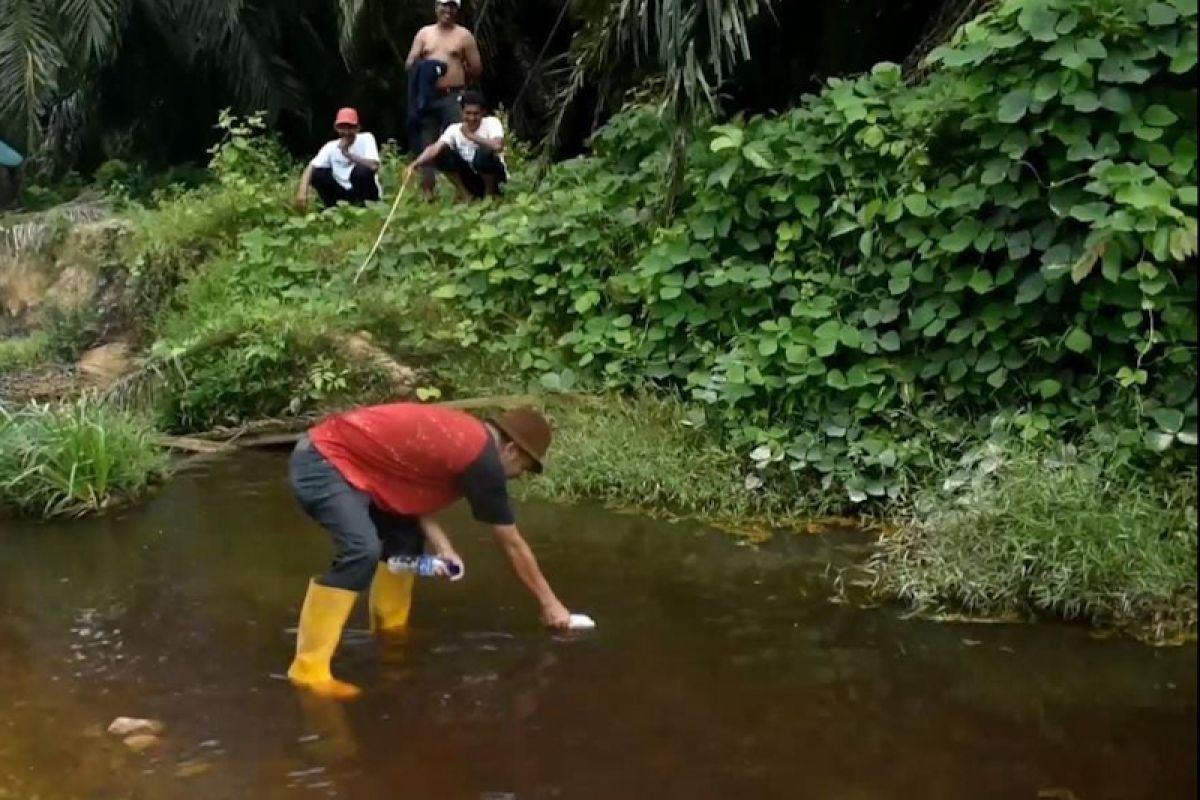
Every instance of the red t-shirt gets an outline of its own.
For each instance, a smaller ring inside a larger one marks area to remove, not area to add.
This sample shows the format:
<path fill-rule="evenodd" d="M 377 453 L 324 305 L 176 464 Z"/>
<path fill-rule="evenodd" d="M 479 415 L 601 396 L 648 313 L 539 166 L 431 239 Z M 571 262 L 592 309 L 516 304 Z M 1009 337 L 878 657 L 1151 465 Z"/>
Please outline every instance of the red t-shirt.
<path fill-rule="evenodd" d="M 379 508 L 398 514 L 418 516 L 433 513 L 464 496 L 459 479 L 492 441 L 490 434 L 482 421 L 461 411 L 433 405 L 398 403 L 361 408 L 327 418 L 309 432 L 313 445 L 341 473 L 348 483 L 367 494 Z"/>

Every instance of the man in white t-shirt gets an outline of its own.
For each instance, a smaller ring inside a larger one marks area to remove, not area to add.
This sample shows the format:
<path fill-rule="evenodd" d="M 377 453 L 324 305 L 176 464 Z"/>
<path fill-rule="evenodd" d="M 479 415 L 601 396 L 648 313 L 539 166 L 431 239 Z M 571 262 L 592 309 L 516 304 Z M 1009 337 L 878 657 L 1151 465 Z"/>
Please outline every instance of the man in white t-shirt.
<path fill-rule="evenodd" d="M 324 206 L 329 207 L 341 201 L 356 205 L 380 199 L 381 190 L 377 175 L 380 163 L 376 141 L 372 134 L 359 132 L 359 116 L 354 108 L 342 108 L 337 113 L 334 127 L 338 137 L 324 145 L 303 172 L 296 197 L 297 205 L 304 209 L 307 205 L 311 188 L 316 190 Z"/>
<path fill-rule="evenodd" d="M 438 140 L 425 149 L 407 168 L 406 179 L 426 164 L 432 163 L 455 183 L 460 201 L 470 197 L 480 199 L 486 196 L 499 196 L 501 184 L 509 178 L 504 156 L 504 132 L 502 122 L 496 116 L 485 116 L 484 100 L 480 92 L 468 91 L 462 94 L 462 122 L 449 125 Z"/>

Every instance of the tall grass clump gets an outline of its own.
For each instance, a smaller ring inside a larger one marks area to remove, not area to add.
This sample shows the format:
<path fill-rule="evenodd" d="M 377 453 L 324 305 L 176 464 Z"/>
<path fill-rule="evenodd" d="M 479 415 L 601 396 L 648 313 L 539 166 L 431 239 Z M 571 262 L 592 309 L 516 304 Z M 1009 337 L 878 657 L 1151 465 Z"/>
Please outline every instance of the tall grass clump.
<path fill-rule="evenodd" d="M 876 591 L 926 611 L 954 607 L 985 615 L 1028 613 L 1101 624 L 1149 626 L 1154 636 L 1195 632 L 1197 592 L 1197 476 L 1194 469 L 1171 475 L 1152 475 L 1130 471 L 1095 453 L 1077 454 L 1067 449 L 1053 456 L 1025 449 L 1013 452 L 992 443 L 967 459 L 970 478 L 959 472 L 940 485 L 917 495 L 911 510 L 894 534 L 884 537 L 870 568 L 876 576 Z"/>
<path fill-rule="evenodd" d="M 48 337 L 44 334 L 36 333 L 26 336 L 0 339 L 0 375 L 31 367 L 36 365 L 47 357 L 49 346 Z"/>
<path fill-rule="evenodd" d="M 103 509 L 117 501 L 141 495 L 166 470 L 166 456 L 156 443 L 153 429 L 139 419 L 85 399 L 62 405 L 30 405 L 14 410 L 0 407 L 0 510 L 23 514 L 47 516 L 77 515 Z"/>

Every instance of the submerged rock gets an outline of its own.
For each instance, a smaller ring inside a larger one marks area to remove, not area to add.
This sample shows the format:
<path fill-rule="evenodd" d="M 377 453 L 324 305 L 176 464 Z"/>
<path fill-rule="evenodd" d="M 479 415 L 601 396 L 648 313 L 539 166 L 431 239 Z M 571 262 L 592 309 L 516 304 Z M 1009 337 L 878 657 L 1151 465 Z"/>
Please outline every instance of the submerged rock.
<path fill-rule="evenodd" d="M 156 720 L 125 717 L 117 717 L 108 727 L 108 733 L 116 736 L 125 737 L 137 734 L 146 734 L 156 736 L 161 735 L 165 728 L 164 724 Z"/>
<path fill-rule="evenodd" d="M 158 736 L 151 734 L 136 734 L 127 737 L 123 740 L 125 745 L 135 752 L 141 752 L 157 746 L 161 741 Z"/>

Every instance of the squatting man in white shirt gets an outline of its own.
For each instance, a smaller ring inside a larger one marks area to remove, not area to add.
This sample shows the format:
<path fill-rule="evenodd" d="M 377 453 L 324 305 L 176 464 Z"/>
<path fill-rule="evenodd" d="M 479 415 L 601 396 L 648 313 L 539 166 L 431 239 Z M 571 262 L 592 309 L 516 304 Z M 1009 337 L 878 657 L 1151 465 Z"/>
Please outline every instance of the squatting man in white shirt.
<path fill-rule="evenodd" d="M 418 170 L 430 162 L 449 177 L 456 187 L 459 201 L 500 195 L 500 185 L 508 179 L 508 171 L 503 157 L 504 143 L 503 125 L 496 116 L 486 116 L 483 96 L 477 91 L 467 91 L 462 94 L 462 122 L 449 125 L 437 141 L 426 148 L 406 169 L 406 182 Z"/>
<path fill-rule="evenodd" d="M 329 207 L 341 201 L 354 205 L 361 205 L 365 202 L 379 200 L 381 191 L 377 173 L 381 164 L 375 138 L 372 134 L 359 132 L 359 115 L 355 109 L 346 107 L 337 112 L 334 128 L 338 138 L 325 144 L 304 170 L 297 192 L 296 203 L 301 208 L 307 207 L 311 188 L 316 190 L 324 206 Z"/>

